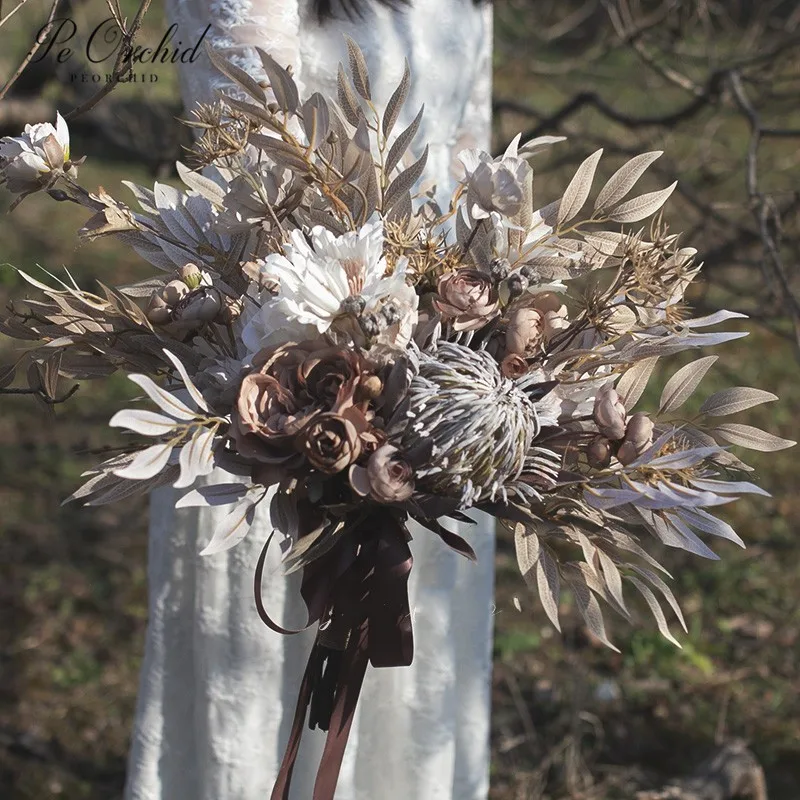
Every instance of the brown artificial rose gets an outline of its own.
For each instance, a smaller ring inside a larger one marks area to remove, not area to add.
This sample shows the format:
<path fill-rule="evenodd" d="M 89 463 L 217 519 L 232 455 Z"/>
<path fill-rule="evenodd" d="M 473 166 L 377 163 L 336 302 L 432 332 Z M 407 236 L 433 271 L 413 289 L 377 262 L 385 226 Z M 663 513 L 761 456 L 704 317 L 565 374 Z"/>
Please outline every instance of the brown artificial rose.
<path fill-rule="evenodd" d="M 236 408 L 232 415 L 231 434 L 238 452 L 245 457 L 268 463 L 281 463 L 291 460 L 300 460 L 294 441 L 305 425 L 320 409 L 300 395 L 297 379 L 297 368 L 308 356 L 313 347 L 312 343 L 297 344 L 291 343 L 260 351 L 253 359 L 252 370 L 242 381 L 238 392 Z"/>
<path fill-rule="evenodd" d="M 482 327 L 497 313 L 499 302 L 493 279 L 489 274 L 473 269 L 459 269 L 443 276 L 439 281 L 437 289 L 439 297 L 434 300 L 435 307 L 446 319 L 451 320 L 456 331 L 476 330 Z"/>
<path fill-rule="evenodd" d="M 242 381 L 236 412 L 232 421 L 232 435 L 242 455 L 262 461 L 273 462 L 278 458 L 291 458 L 301 451 L 319 470 L 336 472 L 343 468 L 325 469 L 325 448 L 320 449 L 317 456 L 310 456 L 309 443 L 305 436 L 305 428 L 312 421 L 323 416 L 345 419 L 349 427 L 356 431 L 358 453 L 374 451 L 383 441 L 382 434 L 370 425 L 375 411 L 369 406 L 375 390 L 380 391 L 381 381 L 371 370 L 369 362 L 358 352 L 330 346 L 321 339 L 299 343 L 289 343 L 260 351 L 253 359 L 253 371 Z M 320 448 L 329 440 L 325 439 L 319 442 Z"/>
<path fill-rule="evenodd" d="M 543 326 L 543 317 L 541 312 L 534 308 L 523 307 L 515 309 L 510 315 L 506 331 L 506 351 L 510 354 L 523 354 L 530 349 L 534 348 L 542 340 Z"/>
<path fill-rule="evenodd" d="M 358 390 L 361 384 L 374 376 L 368 375 L 364 358 L 357 352 L 337 347 L 328 347 L 309 354 L 298 367 L 297 372 L 298 383 L 308 395 L 331 411 L 338 412 L 356 404 L 356 394 L 363 394 Z"/>
<path fill-rule="evenodd" d="M 500 370 L 503 376 L 510 379 L 517 379 L 528 373 L 528 365 L 526 359 L 518 353 L 509 353 L 502 361 L 500 365 Z"/>
<path fill-rule="evenodd" d="M 232 416 L 231 433 L 238 451 L 242 456 L 269 463 L 275 463 L 291 460 L 296 454 L 294 439 L 309 419 L 298 407 L 293 393 L 273 377 L 259 372 L 254 372 L 244 377 L 239 390 L 235 411 Z"/>
<path fill-rule="evenodd" d="M 304 429 L 301 442 L 302 450 L 311 465 L 322 472 L 329 474 L 337 473 L 345 469 L 356 461 L 361 453 L 361 446 L 358 429 L 350 420 L 333 413 L 323 413 L 316 416 Z"/>
<path fill-rule="evenodd" d="M 355 465 L 351 466 L 349 475 L 351 485 L 357 494 L 370 497 L 380 503 L 398 503 L 403 502 L 413 495 L 414 487 L 413 470 L 409 463 L 402 458 L 398 449 L 392 445 L 384 444 L 373 453 L 365 468 Z"/>

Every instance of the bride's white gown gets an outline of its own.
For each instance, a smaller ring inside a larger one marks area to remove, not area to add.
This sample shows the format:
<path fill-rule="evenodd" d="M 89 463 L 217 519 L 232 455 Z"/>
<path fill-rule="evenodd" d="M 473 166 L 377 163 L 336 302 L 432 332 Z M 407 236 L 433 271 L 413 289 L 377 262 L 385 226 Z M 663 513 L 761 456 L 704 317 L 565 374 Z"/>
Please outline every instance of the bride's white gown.
<path fill-rule="evenodd" d="M 283 638 L 263 626 L 252 598 L 254 565 L 270 526 L 265 506 L 248 538 L 229 552 L 204 558 L 199 555 L 214 528 L 215 510 L 174 509 L 175 492 L 167 488 L 152 497 L 149 562 L 150 615 L 126 792 L 127 800 L 268 800 L 289 730 L 312 634 Z M 478 553 L 478 566 L 449 551 L 435 535 L 414 528 L 414 563 L 410 592 L 415 638 L 415 661 L 410 668 L 369 669 L 341 772 L 337 797 L 343 800 L 478 800 L 488 793 L 490 675 L 493 602 L 494 526 L 484 517 L 477 526 L 461 530 Z M 210 21 L 209 42 L 252 73 L 260 73 L 260 62 L 250 46 L 266 48 L 282 65 L 291 63 L 307 94 L 317 90 L 335 97 L 336 64 L 346 61 L 343 31 L 360 43 L 369 62 L 374 99 L 385 104 L 402 74 L 404 56 L 409 59 L 413 80 L 411 93 L 397 131 L 425 103 L 425 118 L 417 143 L 431 143 L 427 176 L 447 191 L 452 186 L 454 153 L 467 146 L 488 147 L 490 110 L 491 12 L 488 6 L 474 6 L 471 0 L 417 0 L 410 10 L 398 13 L 370 5 L 361 20 L 328 22 L 321 28 L 298 0 L 172 0 L 169 11 L 183 41 L 194 41 Z M 299 624 L 303 615 L 296 584 L 282 578 L 275 558 L 263 582 L 266 607 L 287 624 Z M 306 730 L 293 782 L 293 799 L 309 800 L 325 734 Z M 205 57 L 183 68 L 181 79 L 186 104 L 209 99 L 224 83 Z"/>

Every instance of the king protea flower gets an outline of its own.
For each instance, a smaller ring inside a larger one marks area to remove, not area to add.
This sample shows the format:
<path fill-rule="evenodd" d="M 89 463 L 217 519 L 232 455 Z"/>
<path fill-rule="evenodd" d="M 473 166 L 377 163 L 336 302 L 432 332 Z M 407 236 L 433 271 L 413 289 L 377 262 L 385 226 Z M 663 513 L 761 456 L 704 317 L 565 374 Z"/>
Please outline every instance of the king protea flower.
<path fill-rule="evenodd" d="M 504 377 L 494 359 L 485 351 L 475 351 L 455 343 L 441 343 L 434 353 L 421 353 L 418 373 L 412 379 L 408 393 L 410 401 L 409 422 L 403 436 L 403 448 L 409 450 L 429 439 L 433 445 L 431 464 L 416 470 L 421 488 L 448 496 L 458 496 L 465 508 L 483 500 L 502 497 L 505 484 L 516 480 L 523 471 L 531 444 L 541 429 L 534 402 L 515 382 Z"/>

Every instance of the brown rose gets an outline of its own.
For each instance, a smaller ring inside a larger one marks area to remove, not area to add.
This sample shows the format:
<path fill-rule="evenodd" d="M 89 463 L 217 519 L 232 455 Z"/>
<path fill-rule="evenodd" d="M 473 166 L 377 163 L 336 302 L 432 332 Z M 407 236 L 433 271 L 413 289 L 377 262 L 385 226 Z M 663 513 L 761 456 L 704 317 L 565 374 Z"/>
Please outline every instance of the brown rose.
<path fill-rule="evenodd" d="M 355 425 L 347 419 L 333 413 L 323 413 L 316 416 L 304 429 L 302 439 L 302 450 L 311 465 L 324 473 L 331 474 L 340 472 L 355 462 L 361 453 L 361 445 L 358 431 Z"/>
<path fill-rule="evenodd" d="M 231 435 L 241 456 L 269 463 L 280 463 L 296 458 L 294 439 L 309 417 L 299 412 L 295 398 L 291 391 L 279 383 L 274 377 L 258 372 L 245 376 L 240 387 L 235 410 L 232 416 Z"/>
<path fill-rule="evenodd" d="M 356 493 L 362 496 L 369 496 L 381 503 L 400 503 L 412 496 L 414 488 L 413 468 L 401 457 L 397 448 L 385 443 L 371 456 L 365 468 L 355 465 L 351 466 L 349 475 L 351 485 Z"/>
<path fill-rule="evenodd" d="M 356 403 L 356 394 L 364 395 L 359 389 L 362 383 L 366 383 L 371 376 L 367 372 L 363 357 L 354 351 L 336 347 L 328 347 L 311 353 L 297 368 L 298 383 L 310 397 L 333 412 L 340 412 Z"/>
<path fill-rule="evenodd" d="M 306 426 L 319 417 L 346 419 L 348 428 L 356 431 L 358 453 L 374 451 L 382 441 L 379 434 L 370 424 L 374 414 L 370 401 L 376 388 L 380 391 L 381 380 L 368 369 L 369 363 L 357 352 L 329 346 L 321 340 L 299 343 L 290 343 L 262 350 L 253 358 L 253 370 L 242 382 L 238 397 L 237 409 L 232 421 L 232 435 L 242 455 L 271 463 L 278 458 L 288 459 L 302 451 L 320 470 L 336 472 L 344 468 L 328 469 L 322 465 L 331 463 L 324 454 L 327 439 L 320 440 L 316 457 L 309 454 L 309 442 L 304 435 Z"/>
<path fill-rule="evenodd" d="M 482 327 L 497 313 L 499 302 L 493 280 L 489 274 L 473 269 L 460 269 L 443 276 L 439 281 L 437 289 L 439 297 L 434 300 L 435 307 L 445 318 L 453 321 L 453 328 L 457 331 L 477 330 Z"/>

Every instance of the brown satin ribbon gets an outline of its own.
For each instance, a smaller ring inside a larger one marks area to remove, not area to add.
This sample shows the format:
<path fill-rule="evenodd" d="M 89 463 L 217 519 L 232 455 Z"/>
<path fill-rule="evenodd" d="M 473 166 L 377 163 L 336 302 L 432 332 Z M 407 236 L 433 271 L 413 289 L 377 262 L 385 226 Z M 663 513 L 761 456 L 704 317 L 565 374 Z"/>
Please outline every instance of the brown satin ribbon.
<path fill-rule="evenodd" d="M 343 562 L 338 560 L 336 549 L 304 569 L 303 596 L 308 601 L 312 597 L 317 605 L 323 592 L 317 582 L 322 582 L 327 599 L 326 608 L 316 619 L 333 618 L 333 624 L 345 627 L 349 634 L 339 669 L 328 733 L 318 771 L 312 800 L 332 800 L 368 662 L 377 667 L 405 666 L 411 663 L 413 656 L 413 637 L 407 589 L 408 580 L 413 562 L 404 525 L 389 513 L 380 513 L 362 522 L 355 531 L 354 541 L 360 549 L 344 570 L 332 583 L 324 579 L 337 571 Z M 299 750 L 302 731 L 324 654 L 319 633 L 304 673 L 288 743 L 270 800 L 288 800 L 292 774 Z M 257 603 L 260 607 L 261 579 L 265 554 L 261 554 L 256 582 Z M 309 620 L 318 611 L 309 607 Z"/>

